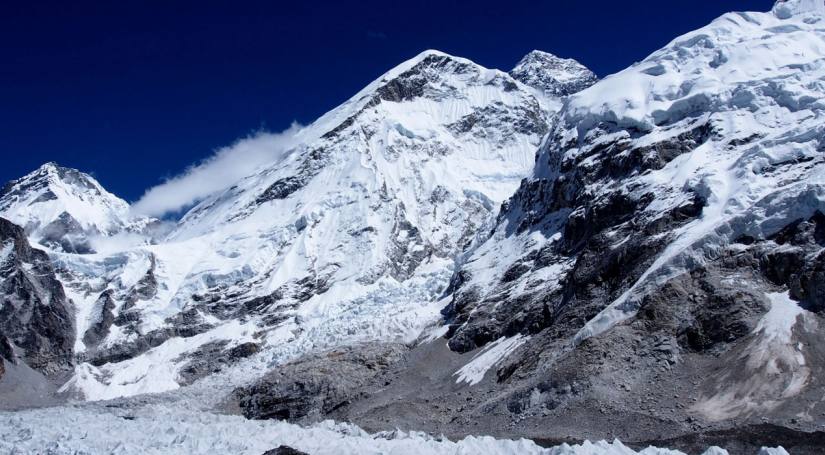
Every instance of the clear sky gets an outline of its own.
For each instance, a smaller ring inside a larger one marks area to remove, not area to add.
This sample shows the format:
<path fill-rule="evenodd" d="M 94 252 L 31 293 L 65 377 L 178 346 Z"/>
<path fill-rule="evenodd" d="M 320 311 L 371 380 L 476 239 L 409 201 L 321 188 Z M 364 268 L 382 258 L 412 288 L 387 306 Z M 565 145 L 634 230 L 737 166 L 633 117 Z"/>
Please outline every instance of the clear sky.
<path fill-rule="evenodd" d="M 130 201 L 136 200 L 147 189 L 211 154 L 216 149 L 260 129 L 282 131 L 294 121 L 306 124 L 338 105 L 388 69 L 430 47 L 467 58 L 487 67 L 509 70 L 527 51 L 538 49 L 579 60 L 601 76 L 621 70 L 685 32 L 701 27 L 726 11 L 768 11 L 774 0 L 656 0 L 614 1 L 591 0 L 423 1 L 200 1 L 59 1 L 0 2 L 0 182 L 16 178 L 50 160 L 94 174 L 107 189 Z"/>

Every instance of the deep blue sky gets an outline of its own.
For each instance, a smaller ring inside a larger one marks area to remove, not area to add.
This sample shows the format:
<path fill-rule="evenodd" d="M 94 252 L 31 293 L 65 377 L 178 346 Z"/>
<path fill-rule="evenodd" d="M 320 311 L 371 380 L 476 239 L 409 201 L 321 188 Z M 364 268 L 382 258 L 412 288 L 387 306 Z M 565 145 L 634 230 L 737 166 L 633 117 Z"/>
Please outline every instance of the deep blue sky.
<path fill-rule="evenodd" d="M 698 28 L 728 10 L 769 10 L 774 0 L 718 0 L 552 1 L 548 0 L 375 2 L 370 0 L 285 2 L 267 1 L 8 1 L 0 3 L 0 182 L 16 178 L 51 160 L 92 173 L 111 191 L 129 200 L 136 200 L 146 188 L 210 155 L 213 150 L 261 128 L 277 131 L 296 121 L 306 124 L 342 102 L 385 71 L 425 49 L 433 48 L 471 59 L 487 67 L 509 70 L 527 51 L 539 49 L 580 60 L 601 76 L 615 72 L 648 55 L 680 34 Z"/>

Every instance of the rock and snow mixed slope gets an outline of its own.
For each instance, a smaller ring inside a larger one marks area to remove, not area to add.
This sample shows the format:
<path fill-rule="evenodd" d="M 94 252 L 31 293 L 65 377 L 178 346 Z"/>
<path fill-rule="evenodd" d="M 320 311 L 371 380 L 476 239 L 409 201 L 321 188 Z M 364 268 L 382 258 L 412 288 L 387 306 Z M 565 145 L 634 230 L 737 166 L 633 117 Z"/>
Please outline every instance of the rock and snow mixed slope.
<path fill-rule="evenodd" d="M 537 431 L 555 426 L 591 407 L 593 427 L 619 426 L 630 412 L 674 433 L 766 420 L 808 430 L 818 428 L 824 408 L 820 401 L 823 339 L 820 327 L 825 299 L 821 287 L 825 222 L 825 32 L 825 2 L 796 0 L 778 3 L 771 13 L 728 13 L 704 28 L 678 38 L 643 61 L 568 98 L 556 124 L 539 153 L 535 170 L 501 212 L 494 235 L 467 258 L 455 279 L 457 290 L 445 314 L 450 322 L 449 345 L 458 352 L 470 351 L 494 341 L 526 334 L 532 337 L 487 374 L 498 396 L 477 413 L 499 410 L 513 419 L 534 419 Z"/>
<path fill-rule="evenodd" d="M 351 394 L 363 398 L 325 414 L 373 429 L 411 423 L 426 431 L 449 431 L 551 438 L 617 437 L 629 441 L 663 440 L 696 450 L 696 440 L 744 441 L 761 432 L 777 440 L 811 442 L 799 453 L 819 453 L 825 403 L 821 402 L 823 345 L 825 202 L 825 121 L 825 2 L 780 1 L 770 13 L 728 13 L 702 29 L 680 37 L 641 62 L 568 98 L 538 153 L 535 170 L 503 207 L 491 236 L 461 257 L 445 313 L 449 352 L 437 342 L 422 345 Z M 239 401 L 244 403 L 279 403 L 279 397 L 257 391 Z"/>
<path fill-rule="evenodd" d="M 820 2 L 781 1 L 772 13 L 734 13 L 723 16 L 709 26 L 678 38 L 645 60 L 570 98 L 561 115 L 561 120 L 540 153 L 534 177 L 523 185 L 500 218 L 498 233 L 468 262 L 466 289 L 473 288 L 488 296 L 504 292 L 513 296 L 540 285 L 536 273 L 550 273 L 545 279 L 554 287 L 572 269 L 594 234 L 604 235 L 604 246 L 634 254 L 628 242 L 659 243 L 654 260 L 626 290 L 579 334 L 577 341 L 598 334 L 635 313 L 648 288 L 705 263 L 707 251 L 734 243 L 739 238 L 766 239 L 793 222 L 811 217 L 821 209 L 823 128 L 823 40 Z M 507 256 L 521 255 L 518 269 L 508 270 Z M 490 287 L 489 273 L 505 279 Z"/>
<path fill-rule="evenodd" d="M 565 97 L 586 89 L 598 81 L 597 75 L 575 60 L 560 58 L 552 54 L 536 50 L 526 55 L 509 73 L 513 78 L 551 97 Z"/>
<path fill-rule="evenodd" d="M 31 238 L 49 248 L 76 315 L 74 350 L 78 358 L 77 375 L 61 390 L 94 400 L 174 389 L 248 357 L 256 357 L 258 370 L 311 351 L 361 341 L 385 340 L 414 341 L 427 326 L 437 322 L 443 294 L 451 279 L 456 257 L 489 230 L 500 205 L 532 169 L 537 148 L 561 102 L 554 93 L 545 94 L 545 86 L 529 87 L 503 72 L 435 51 L 427 51 L 391 70 L 336 109 L 295 134 L 294 143 L 300 144 L 224 191 L 209 197 L 190 210 L 163 239 L 150 240 L 145 228 L 151 220 L 131 217 L 128 205 L 105 191 L 90 176 L 51 164 L 7 186 L 0 204 L 0 213 L 25 227 Z M 526 58 L 519 71 L 534 76 L 545 62 L 566 90 L 592 83 L 592 72 L 542 53 L 540 59 Z M 137 242 L 104 241 L 125 231 L 136 231 Z M 524 77 L 525 83 L 547 83 Z M 576 74 L 563 74 L 569 66 Z"/>
<path fill-rule="evenodd" d="M 108 192 L 93 178 L 87 174 L 52 163 L 47 163 L 24 177 L 6 184 L 0 192 L 0 214 L 10 221 L 22 227 L 31 240 L 54 250 L 81 254 L 94 252 L 93 239 L 99 237 L 107 237 L 126 232 L 141 233 L 153 222 L 148 218 L 131 216 L 128 203 Z"/>
<path fill-rule="evenodd" d="M 558 440 L 619 437 L 630 441 L 661 441 L 693 449 L 710 441 L 732 442 L 742 452 L 759 446 L 748 440 L 764 434 L 805 451 L 821 445 L 822 399 L 825 346 L 819 329 L 825 309 L 825 163 L 825 3 L 819 0 L 780 0 L 770 13 L 732 13 L 675 40 L 639 63 L 594 85 L 594 75 L 576 63 L 533 51 L 509 75 L 434 51 L 426 52 L 390 71 L 348 101 L 295 135 L 299 146 L 190 210 L 162 242 L 83 255 L 59 242 L 46 243 L 75 312 L 77 372 L 62 390 L 97 399 L 166 391 L 194 382 L 174 398 L 198 409 L 216 405 L 234 385 L 243 385 L 228 400 L 249 416 L 286 418 L 304 423 L 329 417 L 363 424 L 369 431 L 395 426 L 438 433 L 515 435 Z M 26 228 L 38 242 L 51 219 Z M 25 190 L 6 191 L 3 200 L 26 201 Z M 42 415 L 28 414 L 18 425 L 23 433 Z M 446 327 L 420 334 L 437 323 L 441 309 Z M 278 367 L 256 383 L 246 384 L 274 365 Z M 410 351 L 402 343 L 416 340 L 426 340 Z"/>

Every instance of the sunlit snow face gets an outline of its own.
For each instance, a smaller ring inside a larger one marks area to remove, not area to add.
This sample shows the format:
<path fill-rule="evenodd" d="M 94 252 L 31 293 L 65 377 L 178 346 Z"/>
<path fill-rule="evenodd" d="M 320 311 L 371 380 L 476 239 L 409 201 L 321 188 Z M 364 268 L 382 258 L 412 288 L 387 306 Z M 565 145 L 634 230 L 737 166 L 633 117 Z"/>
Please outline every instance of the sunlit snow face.
<path fill-rule="evenodd" d="M 774 7 L 773 11 L 775 15 L 781 19 L 788 19 L 796 15 L 812 13 L 825 14 L 825 1 L 821 0 L 779 0 Z"/>

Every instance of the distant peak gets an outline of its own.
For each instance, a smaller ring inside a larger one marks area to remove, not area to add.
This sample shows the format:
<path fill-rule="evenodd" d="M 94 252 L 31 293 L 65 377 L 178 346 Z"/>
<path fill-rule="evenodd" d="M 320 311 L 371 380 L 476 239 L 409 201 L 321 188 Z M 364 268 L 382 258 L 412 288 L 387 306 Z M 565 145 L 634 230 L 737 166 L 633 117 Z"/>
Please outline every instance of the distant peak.
<path fill-rule="evenodd" d="M 50 161 L 45 163 L 37 170 L 46 171 L 55 171 L 63 167 L 58 164 L 59 163 L 52 161 Z"/>
<path fill-rule="evenodd" d="M 539 50 L 533 50 L 525 55 L 521 60 L 517 66 L 521 65 L 527 62 L 534 61 L 562 61 L 568 59 L 563 59 L 551 53 Z"/>
<path fill-rule="evenodd" d="M 40 166 L 39 168 L 30 174 L 30 176 L 37 175 L 53 175 L 59 178 L 61 178 L 68 174 L 77 175 L 87 175 L 73 168 L 65 167 L 54 161 L 49 161 Z"/>
<path fill-rule="evenodd" d="M 446 57 L 453 58 L 453 56 L 441 51 L 433 49 L 429 49 L 423 51 L 416 56 L 413 60 L 422 60 L 430 56 Z"/>
<path fill-rule="evenodd" d="M 794 16 L 809 14 L 817 14 L 825 16 L 825 0 L 778 0 L 774 6 L 773 12 L 779 19 L 788 19 Z"/>
<path fill-rule="evenodd" d="M 91 176 L 83 172 L 76 169 L 63 166 L 54 161 L 49 161 L 40 166 L 39 168 L 20 179 L 9 183 L 36 182 L 40 181 L 45 184 L 70 185 L 100 194 L 103 190 L 102 186 Z"/>
<path fill-rule="evenodd" d="M 40 167 L 29 175 L 42 175 L 46 174 L 50 175 L 55 174 L 60 175 L 64 174 L 68 172 L 80 173 L 80 171 L 62 166 L 54 161 L 49 161 L 40 166 Z"/>
<path fill-rule="evenodd" d="M 586 67 L 574 59 L 565 59 L 550 53 L 538 50 L 533 50 L 521 59 L 514 69 L 510 71 L 510 75 L 515 79 L 529 86 L 542 91 L 551 96 L 566 96 L 582 90 L 594 84 L 598 79 L 596 75 Z"/>

